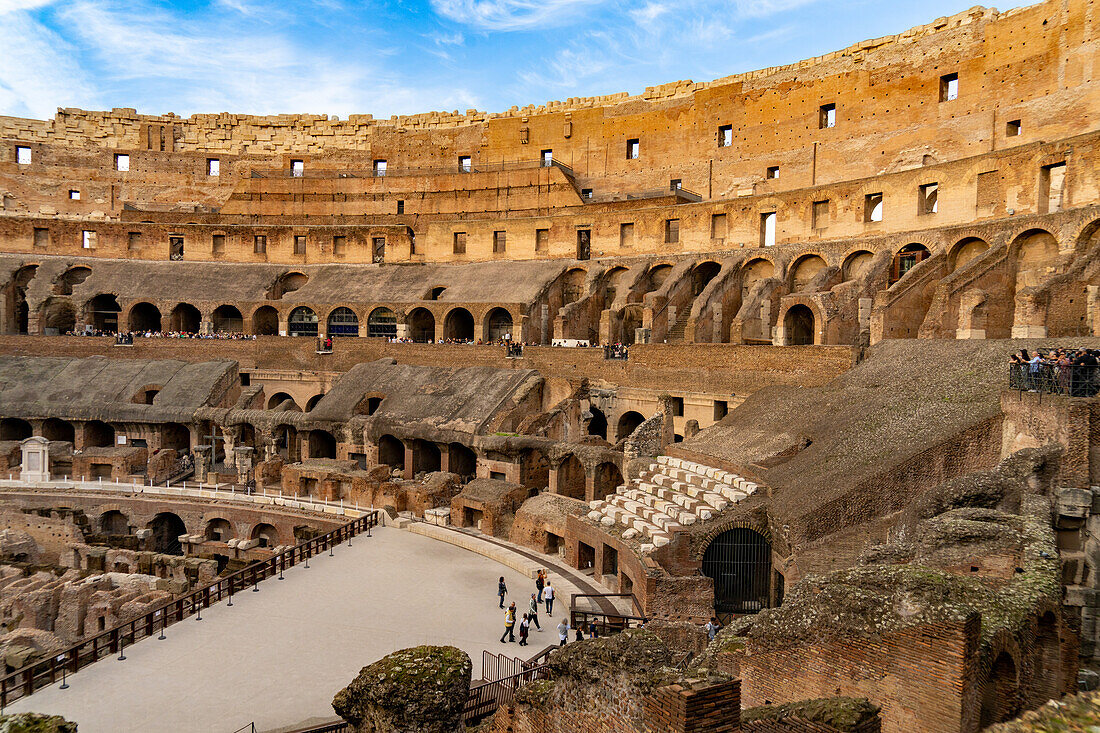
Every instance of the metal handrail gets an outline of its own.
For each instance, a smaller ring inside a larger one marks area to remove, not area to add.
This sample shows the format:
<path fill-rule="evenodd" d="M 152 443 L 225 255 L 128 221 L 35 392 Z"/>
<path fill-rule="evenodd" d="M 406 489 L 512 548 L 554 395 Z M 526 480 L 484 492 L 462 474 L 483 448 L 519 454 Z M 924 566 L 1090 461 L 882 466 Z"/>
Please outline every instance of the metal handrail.
<path fill-rule="evenodd" d="M 496 711 L 500 706 L 512 703 L 517 688 L 527 682 L 547 677 L 549 673 L 548 666 L 544 664 L 526 669 L 513 675 L 471 686 L 464 709 L 464 715 L 467 725 L 482 719 Z"/>
<path fill-rule="evenodd" d="M 119 624 L 52 655 L 50 659 L 29 664 L 0 678 L 0 711 L 9 704 L 57 681 L 63 673 L 72 674 L 106 656 L 117 654 L 122 658 L 125 647 L 160 630 L 162 638 L 165 628 L 190 616 L 201 614 L 201 610 L 238 592 L 249 588 L 258 589 L 258 583 L 365 531 L 369 534 L 379 521 L 379 510 L 373 510 L 325 534 L 303 542 L 268 559 L 254 562 L 245 568 L 151 609 L 139 617 Z"/>
<path fill-rule="evenodd" d="M 1095 397 L 1100 391 L 1100 365 L 1062 365 L 1042 363 L 1033 368 L 1030 364 L 1009 364 L 1008 384 L 1010 389 L 1083 398 Z"/>

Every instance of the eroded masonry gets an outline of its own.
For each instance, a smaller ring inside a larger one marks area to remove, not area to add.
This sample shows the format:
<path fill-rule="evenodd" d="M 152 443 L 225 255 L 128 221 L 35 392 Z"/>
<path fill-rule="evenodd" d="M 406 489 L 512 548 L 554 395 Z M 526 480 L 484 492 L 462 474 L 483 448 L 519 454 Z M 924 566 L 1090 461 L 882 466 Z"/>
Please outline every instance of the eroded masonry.
<path fill-rule="evenodd" d="M 632 605 L 575 617 L 620 634 L 528 660 L 514 699 L 470 683 L 469 661 L 449 647 L 419 648 L 398 659 L 446 671 L 447 700 L 409 701 L 425 718 L 360 679 L 338 696 L 337 712 L 361 730 L 453 730 L 495 712 L 490 731 L 977 731 L 1097 683 L 1100 659 L 1100 361 L 1100 235 L 1100 16 L 1087 0 L 1049 1 L 1005 12 L 981 7 L 813 59 L 702 83 L 682 81 L 625 94 L 518 108 L 391 117 L 164 115 L 60 109 L 52 120 L 0 119 L 0 470 L 0 651 L 9 673 L 338 527 L 351 510 L 382 509 L 391 522 L 441 524 L 564 565 Z M 169 492 L 172 486 L 217 486 L 253 503 Z M 1009 357 L 1023 349 L 1044 357 L 1010 371 Z M 715 615 L 726 627 L 712 642 L 701 627 Z"/>

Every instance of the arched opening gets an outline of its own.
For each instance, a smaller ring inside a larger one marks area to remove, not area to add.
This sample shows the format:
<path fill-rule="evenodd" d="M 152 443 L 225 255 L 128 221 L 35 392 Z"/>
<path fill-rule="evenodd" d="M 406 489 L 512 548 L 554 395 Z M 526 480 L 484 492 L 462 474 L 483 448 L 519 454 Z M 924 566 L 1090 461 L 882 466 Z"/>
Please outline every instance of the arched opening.
<path fill-rule="evenodd" d="M 564 274 L 561 281 L 562 301 L 562 306 L 567 305 L 580 299 L 584 292 L 584 286 L 587 276 L 587 272 L 581 268 L 573 268 Z"/>
<path fill-rule="evenodd" d="M 520 482 L 526 487 L 540 491 L 548 490 L 549 485 L 550 462 L 545 453 L 536 449 L 526 449 L 520 453 Z"/>
<path fill-rule="evenodd" d="M 653 292 L 659 289 L 665 283 L 672 270 L 672 265 L 666 264 L 660 264 L 654 266 L 648 271 L 643 288 L 643 293 Z"/>
<path fill-rule="evenodd" d="M 230 522 L 222 518 L 216 518 L 209 521 L 206 526 L 204 532 L 204 537 L 207 541 L 222 542 L 226 542 L 233 538 L 232 529 Z"/>
<path fill-rule="evenodd" d="M 57 295 L 71 295 L 73 291 L 73 286 L 83 283 L 92 272 L 91 268 L 84 266 L 77 266 L 69 269 L 55 280 L 53 293 Z"/>
<path fill-rule="evenodd" d="M 484 339 L 489 342 L 501 341 L 507 339 L 514 339 L 513 328 L 513 320 L 510 312 L 503 308 L 497 307 L 490 310 L 485 319 L 484 335 Z"/>
<path fill-rule="evenodd" d="M 308 399 L 306 405 L 305 412 L 311 412 L 324 396 L 324 394 L 322 393 L 313 396 Z"/>
<path fill-rule="evenodd" d="M 395 313 L 387 307 L 379 307 L 372 310 L 368 316 L 367 333 L 368 337 L 385 338 L 395 338 L 397 334 L 397 318 Z"/>
<path fill-rule="evenodd" d="M 731 528 L 715 537 L 705 551 L 702 563 L 702 573 L 714 581 L 715 610 L 720 613 L 755 613 L 770 605 L 771 551 L 770 543 L 761 533 L 745 528 Z"/>
<path fill-rule="evenodd" d="M 874 257 L 873 253 L 864 250 L 851 253 L 846 258 L 842 267 L 842 278 L 846 281 L 857 279 L 867 272 L 872 262 Z"/>
<path fill-rule="evenodd" d="M 571 453 L 559 466 L 557 470 L 555 492 L 559 494 L 584 501 L 586 497 L 586 478 L 584 468 L 579 459 Z"/>
<path fill-rule="evenodd" d="M 627 411 L 620 416 L 618 423 L 616 434 L 617 440 L 621 440 L 632 434 L 645 419 L 643 415 L 635 411 Z"/>
<path fill-rule="evenodd" d="M 16 418 L 4 418 L 0 420 L 0 440 L 9 441 L 21 441 L 32 436 L 33 432 L 31 424 L 25 420 Z"/>
<path fill-rule="evenodd" d="M 128 322 L 128 330 L 138 332 L 159 332 L 161 329 L 161 314 L 158 308 L 147 302 L 142 302 L 134 305 L 130 310 Z"/>
<path fill-rule="evenodd" d="M 472 341 L 474 337 L 474 319 L 470 312 L 464 308 L 455 308 L 447 313 L 444 323 L 444 339 L 454 341 Z"/>
<path fill-rule="evenodd" d="M 408 338 L 417 343 L 427 343 L 433 341 L 435 337 L 435 322 L 434 317 L 431 312 L 424 308 L 417 308 L 410 312 L 407 318 L 407 332 Z"/>
<path fill-rule="evenodd" d="M 187 427 L 181 424 L 172 422 L 164 424 L 161 430 L 161 448 L 175 450 L 182 455 L 190 451 L 190 432 Z"/>
<path fill-rule="evenodd" d="M 112 536 L 124 536 L 130 534 L 130 526 L 128 518 L 120 510 L 109 510 L 101 515 L 99 522 L 99 529 L 102 534 Z"/>
<path fill-rule="evenodd" d="M 72 302 L 65 298 L 59 298 L 51 297 L 44 306 L 42 312 L 42 323 L 45 335 L 56 335 L 68 333 L 75 329 L 76 315 Z"/>
<path fill-rule="evenodd" d="M 296 462 L 300 460 L 300 449 L 297 430 L 292 425 L 282 425 L 275 428 L 275 432 L 276 448 L 281 457 L 288 462 Z"/>
<path fill-rule="evenodd" d="M 177 515 L 170 512 L 163 512 L 156 515 L 149 525 L 152 532 L 154 551 L 162 554 L 179 555 L 183 554 L 182 546 L 179 540 L 180 536 L 188 533 L 184 521 Z"/>
<path fill-rule="evenodd" d="M 441 454 L 438 446 L 432 442 L 418 439 L 413 442 L 413 466 L 414 474 L 439 471 L 441 466 Z"/>
<path fill-rule="evenodd" d="M 243 317 L 240 311 L 237 307 L 230 305 L 220 305 L 213 311 L 211 319 L 213 331 L 217 333 L 244 333 L 244 322 Z"/>
<path fill-rule="evenodd" d="M 717 262 L 710 261 L 706 261 L 696 265 L 692 271 L 692 293 L 693 297 L 697 297 L 714 278 L 719 274 L 721 267 Z"/>
<path fill-rule="evenodd" d="M 268 297 L 273 300 L 280 300 L 284 295 L 298 290 L 308 282 L 308 277 L 302 273 L 298 272 L 288 272 L 280 276 L 273 285 Z"/>
<path fill-rule="evenodd" d="M 982 699 L 980 713 L 980 724 L 982 728 L 1012 719 L 1018 714 L 1017 674 L 1016 665 L 1011 655 L 1006 651 L 1002 651 L 994 661 L 982 690 Z"/>
<path fill-rule="evenodd" d="M 260 523 L 255 526 L 251 533 L 250 539 L 258 540 L 258 546 L 262 548 L 272 548 L 278 546 L 278 533 L 276 529 L 273 525 L 265 523 Z"/>
<path fill-rule="evenodd" d="M 988 243 L 979 238 L 974 237 L 970 237 L 962 240 L 955 245 L 950 252 L 948 262 L 949 270 L 952 272 L 964 266 L 969 262 L 984 253 L 989 247 Z"/>
<path fill-rule="evenodd" d="M 791 345 L 814 345 L 815 321 L 813 312 L 809 307 L 801 304 L 796 304 L 788 309 L 784 321 L 786 336 L 786 344 Z"/>
<path fill-rule="evenodd" d="M 1028 707 L 1036 707 L 1051 699 L 1057 699 L 1063 691 L 1062 677 L 1063 673 L 1062 666 L 1061 644 L 1058 631 L 1058 623 L 1054 613 L 1048 611 L 1042 615 L 1038 621 L 1034 646 L 1035 652 L 1034 671 L 1032 675 L 1034 682 L 1034 693 Z"/>
<path fill-rule="evenodd" d="M 312 430 L 309 434 L 309 438 L 308 442 L 310 458 L 321 458 L 336 459 L 336 438 L 330 433 L 323 430 Z"/>
<path fill-rule="evenodd" d="M 748 300 L 750 293 L 755 285 L 760 281 L 772 278 L 775 273 L 775 268 L 772 262 L 766 259 L 758 258 L 747 263 L 743 269 L 741 278 L 742 284 L 741 290 L 742 294 L 742 304 Z"/>
<path fill-rule="evenodd" d="M 49 418 L 44 421 L 42 428 L 42 437 L 50 441 L 62 441 L 71 443 L 75 442 L 75 429 L 72 423 L 55 418 Z"/>
<path fill-rule="evenodd" d="M 84 424 L 84 447 L 113 447 L 115 440 L 115 429 L 110 425 L 101 421 L 92 420 Z"/>
<path fill-rule="evenodd" d="M 115 333 L 118 329 L 118 320 L 121 309 L 114 294 L 100 294 L 91 299 L 88 303 L 86 310 L 86 322 L 91 324 L 95 330 L 107 333 Z"/>
<path fill-rule="evenodd" d="M 641 328 L 643 323 L 642 312 L 642 307 L 638 304 L 632 304 L 623 308 L 622 313 L 621 336 L 621 343 L 628 346 L 635 344 L 637 329 Z"/>
<path fill-rule="evenodd" d="M 630 269 L 625 267 L 617 267 L 610 270 L 606 276 L 604 296 L 604 307 L 609 308 L 617 299 L 620 293 L 625 292 L 626 284 L 626 279 L 630 272 Z"/>
<path fill-rule="evenodd" d="M 1016 291 L 1042 284 L 1052 273 L 1058 259 L 1058 246 L 1056 240 L 1050 233 L 1043 230 L 1031 230 L 1017 238 L 1016 261 Z"/>
<path fill-rule="evenodd" d="M 272 306 L 261 306 L 255 310 L 252 316 L 252 333 L 256 335 L 274 336 L 279 334 L 279 315 L 277 310 Z"/>
<path fill-rule="evenodd" d="M 290 336 L 299 337 L 316 337 L 318 333 L 318 319 L 317 315 L 311 308 L 304 306 L 300 306 L 291 311 L 288 320 L 288 332 Z"/>
<path fill-rule="evenodd" d="M 186 303 L 180 303 L 171 312 L 169 318 L 169 329 L 174 332 L 192 334 L 199 332 L 201 321 L 201 315 L 198 309 L 193 305 Z"/>
<path fill-rule="evenodd" d="M 11 301 L 11 306 L 15 316 L 15 331 L 22 334 L 28 333 L 29 321 L 29 309 L 26 299 L 26 293 L 27 287 L 36 274 L 38 265 L 27 265 L 16 271 L 12 278 Z"/>
<path fill-rule="evenodd" d="M 602 499 L 616 492 L 619 486 L 623 485 L 623 478 L 620 469 L 613 463 L 607 462 L 597 465 L 594 480 L 594 490 L 595 498 Z"/>
<path fill-rule="evenodd" d="M 301 409 L 290 394 L 283 392 L 277 392 L 270 397 L 267 405 L 267 409 L 273 409 L 280 408 L 284 411 L 288 411 L 301 412 Z M 284 405 L 287 401 L 291 404 Z"/>
<path fill-rule="evenodd" d="M 462 444 L 453 442 L 448 445 L 448 467 L 450 472 L 458 475 L 464 478 L 471 477 L 476 474 L 476 453 L 470 448 Z"/>
<path fill-rule="evenodd" d="M 398 439 L 391 435 L 386 434 L 379 437 L 377 442 L 378 448 L 378 460 L 380 465 L 387 465 L 394 469 L 403 470 L 405 463 L 405 448 L 403 443 Z"/>
<path fill-rule="evenodd" d="M 588 422 L 587 431 L 588 435 L 595 435 L 607 439 L 607 421 L 606 417 L 602 411 L 595 407 L 590 407 L 589 410 L 591 417 Z"/>
<path fill-rule="evenodd" d="M 435 301 L 440 299 L 446 288 L 445 286 L 434 286 L 425 294 L 424 299 Z"/>
<path fill-rule="evenodd" d="M 930 256 L 930 252 L 924 245 L 917 243 L 911 243 L 904 247 L 895 254 L 892 265 L 889 284 L 892 285 L 898 281 L 919 263 Z"/>
<path fill-rule="evenodd" d="M 812 283 L 819 273 L 827 268 L 825 260 L 820 256 L 810 254 L 800 258 L 791 266 L 789 287 L 792 292 L 806 292 L 810 290 Z"/>
<path fill-rule="evenodd" d="M 344 307 L 338 307 L 329 314 L 327 321 L 327 335 L 331 337 L 358 337 L 359 333 L 359 325 L 358 318 L 354 312 L 350 308 Z"/>

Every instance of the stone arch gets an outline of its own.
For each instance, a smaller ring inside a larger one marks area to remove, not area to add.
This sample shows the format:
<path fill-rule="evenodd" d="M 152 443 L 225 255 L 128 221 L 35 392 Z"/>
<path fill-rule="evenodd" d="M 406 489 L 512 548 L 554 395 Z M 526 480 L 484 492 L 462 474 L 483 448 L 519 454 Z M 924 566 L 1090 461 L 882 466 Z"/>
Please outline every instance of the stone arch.
<path fill-rule="evenodd" d="M 103 535 L 115 536 L 130 535 L 130 520 L 121 510 L 115 509 L 110 509 L 102 513 L 98 520 L 98 529 Z"/>
<path fill-rule="evenodd" d="M 277 528 L 272 524 L 260 522 L 256 524 L 252 529 L 250 533 L 250 539 L 258 541 L 258 546 L 262 548 L 272 548 L 279 545 L 279 534 Z"/>
<path fill-rule="evenodd" d="M 658 263 L 651 266 L 647 272 L 644 280 L 643 293 L 654 292 L 662 287 L 673 269 L 673 265 L 668 263 Z"/>
<path fill-rule="evenodd" d="M 421 343 L 425 343 L 433 341 L 435 337 L 435 319 L 433 314 L 427 308 L 419 307 L 410 311 L 406 319 L 407 331 L 408 338 L 415 342 Z"/>
<path fill-rule="evenodd" d="M 318 317 L 315 311 L 307 306 L 298 306 L 291 311 L 288 318 L 288 335 L 298 337 L 316 337 L 318 333 Z"/>
<path fill-rule="evenodd" d="M 444 327 L 443 338 L 447 340 L 462 341 L 472 341 L 474 337 L 474 319 L 470 311 L 462 307 L 456 307 L 448 311 L 444 319 Z"/>
<path fill-rule="evenodd" d="M 814 345 L 817 341 L 816 334 L 817 332 L 815 314 L 809 306 L 802 304 L 793 304 L 787 311 L 783 318 L 786 345 Z"/>
<path fill-rule="evenodd" d="M 52 328 L 60 335 L 75 330 L 76 318 L 76 311 L 70 299 L 62 297 L 50 297 L 43 305 L 41 311 L 42 327 L 48 334 Z"/>
<path fill-rule="evenodd" d="M 575 454 L 568 454 L 559 464 L 556 472 L 555 493 L 577 499 L 586 500 L 586 473 L 583 465 Z"/>
<path fill-rule="evenodd" d="M 889 284 L 892 285 L 897 282 L 919 263 L 931 256 L 929 249 L 923 243 L 916 242 L 905 245 L 895 253 L 892 263 Z"/>
<path fill-rule="evenodd" d="M 257 308 L 253 311 L 251 319 L 253 335 L 264 335 L 269 336 L 278 335 L 279 331 L 279 314 L 276 308 L 269 305 L 265 305 Z"/>
<path fill-rule="evenodd" d="M 304 273 L 293 271 L 282 274 L 278 277 L 269 293 L 270 300 L 279 300 L 286 294 L 296 291 L 306 284 L 309 278 Z"/>
<path fill-rule="evenodd" d="M 630 436 L 646 418 L 640 413 L 636 411 L 628 411 L 619 416 L 617 425 L 616 436 L 617 440 L 622 440 Z"/>
<path fill-rule="evenodd" d="M 476 472 L 477 457 L 475 451 L 465 445 L 455 442 L 448 444 L 448 470 L 463 477 L 474 476 Z"/>
<path fill-rule="evenodd" d="M 561 283 L 562 305 L 564 306 L 581 299 L 584 293 L 584 287 L 588 273 L 586 269 L 579 267 L 575 267 L 566 271 L 561 278 Z"/>
<path fill-rule="evenodd" d="M 438 446 L 433 442 L 420 439 L 415 439 L 412 444 L 413 462 L 413 470 L 414 474 L 429 472 L 441 471 L 441 452 Z"/>
<path fill-rule="evenodd" d="M 1087 223 L 1079 230 L 1074 238 L 1074 249 L 1079 253 L 1083 253 L 1095 243 L 1098 233 L 1100 233 L 1100 218 Z"/>
<path fill-rule="evenodd" d="M 857 250 L 847 255 L 842 266 L 842 277 L 844 281 L 848 281 L 856 279 L 860 277 L 867 272 L 871 265 L 874 258 L 874 254 L 867 250 Z"/>
<path fill-rule="evenodd" d="M 223 304 L 215 308 L 211 316 L 212 329 L 216 333 L 242 333 L 244 330 L 244 320 L 241 311 L 235 306 L 227 304 Z"/>
<path fill-rule="evenodd" d="M 763 257 L 756 257 L 745 264 L 741 269 L 741 280 L 742 302 L 746 301 L 750 292 L 755 284 L 760 281 L 774 277 L 776 270 L 775 264 L 770 259 Z"/>
<path fill-rule="evenodd" d="M 33 436 L 33 430 L 31 424 L 27 421 L 19 418 L 4 418 L 0 420 L 0 440 L 11 441 L 22 441 Z"/>
<path fill-rule="evenodd" d="M 988 309 L 987 308 L 988 297 L 986 292 L 978 288 L 971 288 L 963 292 L 960 298 L 956 338 L 963 339 L 984 339 L 986 335 Z"/>
<path fill-rule="evenodd" d="M 17 333 L 26 334 L 29 328 L 29 306 L 26 299 L 26 290 L 31 280 L 35 277 L 39 264 L 29 264 L 18 269 L 13 275 L 11 281 L 11 288 L 8 294 L 11 312 L 14 316 L 14 329 Z"/>
<path fill-rule="evenodd" d="M 288 401 L 292 404 L 283 409 L 290 411 L 301 412 L 301 409 L 290 394 L 283 392 L 277 392 L 269 398 L 267 406 L 269 410 L 274 409 L 279 406 Z"/>
<path fill-rule="evenodd" d="M 51 441 L 63 441 L 75 443 L 75 426 L 70 422 L 56 418 L 48 418 L 43 423 L 41 432 L 43 437 Z"/>
<path fill-rule="evenodd" d="M 486 315 L 484 320 L 483 337 L 486 342 L 503 341 L 506 336 L 514 340 L 513 321 L 511 313 L 503 307 L 493 307 Z"/>
<path fill-rule="evenodd" d="M 325 396 L 324 393 L 319 393 L 312 396 L 307 400 L 304 411 L 307 413 L 311 412 L 323 397 Z"/>
<path fill-rule="evenodd" d="M 181 302 L 174 307 L 169 316 L 169 330 L 182 333 L 197 333 L 200 329 L 202 317 L 200 311 L 194 306 L 188 303 Z"/>
<path fill-rule="evenodd" d="M 298 462 L 300 454 L 300 448 L 298 432 L 294 426 L 289 424 L 280 424 L 273 428 L 276 450 L 281 455 L 289 462 Z"/>
<path fill-rule="evenodd" d="M 344 306 L 341 306 L 334 309 L 328 316 L 326 322 L 326 332 L 329 337 L 359 337 L 359 322 L 358 317 L 352 309 Z"/>
<path fill-rule="evenodd" d="M 1015 262 L 1017 291 L 1036 286 L 1048 278 L 1057 262 L 1059 254 L 1057 241 L 1051 233 L 1042 229 L 1030 229 L 1017 236 L 1010 246 L 1010 252 Z"/>
<path fill-rule="evenodd" d="M 962 267 L 989 249 L 989 244 L 983 239 L 976 237 L 966 237 L 952 246 L 948 253 L 948 269 L 951 273 Z"/>
<path fill-rule="evenodd" d="M 721 264 L 712 260 L 705 260 L 698 263 L 692 268 L 691 277 L 692 293 L 693 297 L 697 297 L 706 287 L 721 271 Z"/>
<path fill-rule="evenodd" d="M 148 526 L 152 531 L 152 535 L 155 552 L 172 555 L 183 555 L 183 550 L 178 537 L 188 533 L 185 523 L 177 514 L 170 512 L 160 512 L 149 522 Z"/>
<path fill-rule="evenodd" d="M 397 334 L 397 316 L 392 310 L 386 307 L 376 307 L 369 313 L 367 321 L 367 337 L 395 338 Z M 434 334 L 434 322 L 431 329 Z"/>
<path fill-rule="evenodd" d="M 806 292 L 813 280 L 820 272 L 828 267 L 826 261 L 819 254 L 811 253 L 803 255 L 793 262 L 789 268 L 788 283 L 789 292 Z"/>
<path fill-rule="evenodd" d="M 140 302 L 133 305 L 130 309 L 127 321 L 128 330 L 138 332 L 160 332 L 162 319 L 160 309 L 148 302 Z"/>
<path fill-rule="evenodd" d="M 92 325 L 94 329 L 108 333 L 113 333 L 118 331 L 119 322 L 118 321 L 121 308 L 114 294 L 105 293 L 97 295 L 88 300 L 85 306 L 85 323 Z"/>
<path fill-rule="evenodd" d="M 310 458 L 319 458 L 336 459 L 336 439 L 330 432 L 323 430 L 310 430 L 308 438 L 308 454 Z"/>
<path fill-rule="evenodd" d="M 115 431 L 114 427 L 104 422 L 96 420 L 92 420 L 85 423 L 83 427 L 83 444 L 85 448 L 90 447 L 113 447 L 115 440 Z"/>
<path fill-rule="evenodd" d="M 610 307 L 617 299 L 620 293 L 626 292 L 627 280 L 631 272 L 631 268 L 624 266 L 614 266 L 607 271 L 604 280 L 604 308 Z"/>
<path fill-rule="evenodd" d="M 232 524 L 227 520 L 220 517 L 216 517 L 207 521 L 203 531 L 203 535 L 206 541 L 225 542 L 233 538 Z"/>
<path fill-rule="evenodd" d="M 598 436 L 606 440 L 608 432 L 608 422 L 605 414 L 598 408 L 594 406 L 590 406 L 588 411 L 592 417 L 588 420 L 587 431 L 588 435 Z"/>
<path fill-rule="evenodd" d="M 597 465 L 594 474 L 594 495 L 596 499 L 603 499 L 609 495 L 614 494 L 623 483 L 623 476 L 618 466 L 612 462 L 605 462 Z"/>
<path fill-rule="evenodd" d="M 160 440 L 161 448 L 175 450 L 182 455 L 182 454 L 190 452 L 190 445 L 191 437 L 190 432 L 187 427 L 179 423 L 173 422 L 169 422 L 164 424 L 160 429 Z"/>
<path fill-rule="evenodd" d="M 403 470 L 405 463 L 405 447 L 402 441 L 392 435 L 386 434 L 380 436 L 377 442 L 378 450 L 378 460 L 380 465 L 387 465 L 394 469 Z"/>
<path fill-rule="evenodd" d="M 771 605 L 771 545 L 769 536 L 748 526 L 728 526 L 707 537 L 702 559 L 702 574 L 714 580 L 714 607 L 718 613 L 756 613 Z"/>
<path fill-rule="evenodd" d="M 636 330 L 643 327 L 643 310 L 640 304 L 635 303 L 625 306 L 622 310 L 621 315 L 622 319 L 621 328 L 621 343 L 628 346 L 633 345 L 636 339 Z"/>
<path fill-rule="evenodd" d="M 78 265 L 69 268 L 54 281 L 53 293 L 57 295 L 71 295 L 73 291 L 73 286 L 83 283 L 91 274 L 92 270 L 90 267 L 82 265 Z"/>
<path fill-rule="evenodd" d="M 983 729 L 994 724 L 1007 721 L 1015 717 L 1019 712 L 1018 687 L 1018 669 L 1015 658 L 1005 649 L 995 657 L 981 690 L 980 725 Z"/>

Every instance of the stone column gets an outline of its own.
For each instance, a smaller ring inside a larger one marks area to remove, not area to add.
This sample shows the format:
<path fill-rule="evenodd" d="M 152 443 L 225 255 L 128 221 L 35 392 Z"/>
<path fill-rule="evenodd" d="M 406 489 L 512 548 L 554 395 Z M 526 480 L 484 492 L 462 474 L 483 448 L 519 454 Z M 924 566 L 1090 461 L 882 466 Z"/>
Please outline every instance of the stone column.
<path fill-rule="evenodd" d="M 543 303 L 540 307 L 540 321 L 541 327 L 540 342 L 544 345 L 549 345 L 551 341 L 549 330 L 549 306 Z"/>
<path fill-rule="evenodd" d="M 204 482 L 210 469 L 213 446 L 209 445 L 197 445 L 192 448 L 192 453 L 194 464 L 194 479 L 198 482 Z"/>
<path fill-rule="evenodd" d="M 238 447 L 233 450 L 237 474 L 238 484 L 247 485 L 251 479 L 253 466 L 253 457 L 254 449 L 250 447 Z"/>

